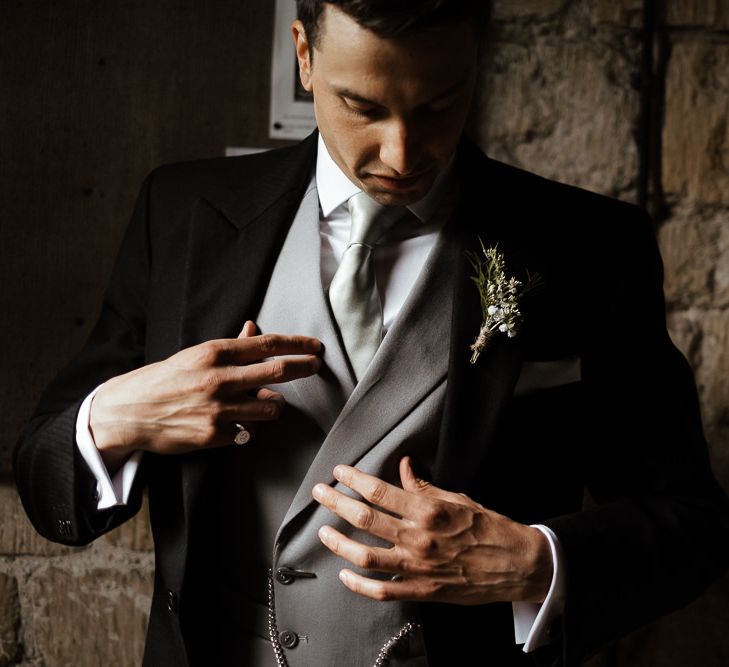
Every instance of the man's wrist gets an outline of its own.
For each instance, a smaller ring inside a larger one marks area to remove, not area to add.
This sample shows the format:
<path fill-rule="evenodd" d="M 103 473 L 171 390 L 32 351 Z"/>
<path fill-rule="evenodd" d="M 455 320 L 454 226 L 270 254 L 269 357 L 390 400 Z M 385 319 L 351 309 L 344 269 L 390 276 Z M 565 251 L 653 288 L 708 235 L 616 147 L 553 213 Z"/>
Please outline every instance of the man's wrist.
<path fill-rule="evenodd" d="M 99 419 L 99 410 L 98 399 L 103 387 L 92 397 L 89 409 L 89 419 L 88 424 L 89 432 L 98 451 L 110 475 L 114 474 L 129 458 L 134 452 L 135 448 L 119 442 L 115 434 L 119 430 L 108 428 L 109 421 Z"/>
<path fill-rule="evenodd" d="M 542 531 L 532 526 L 526 526 L 528 531 L 527 562 L 527 572 L 525 578 L 524 594 L 521 601 L 540 603 L 544 602 L 551 585 L 554 571 L 553 566 L 552 550 L 548 539 Z"/>

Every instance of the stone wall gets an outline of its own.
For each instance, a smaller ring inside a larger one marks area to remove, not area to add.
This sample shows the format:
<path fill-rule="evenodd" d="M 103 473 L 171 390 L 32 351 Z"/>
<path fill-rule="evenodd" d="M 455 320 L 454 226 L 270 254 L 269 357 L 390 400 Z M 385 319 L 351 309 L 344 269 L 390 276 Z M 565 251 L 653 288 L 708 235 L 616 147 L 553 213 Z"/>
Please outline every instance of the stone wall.
<path fill-rule="evenodd" d="M 85 0 L 39 8 L 19 1 L 0 24 L 0 78 L 11 94 L 0 97 L 1 281 L 0 306 L 7 318 L 2 329 L 0 439 L 0 528 L 0 666 L 139 665 L 151 596 L 153 556 L 146 512 L 90 546 L 74 550 L 44 541 L 30 527 L 8 477 L 10 450 L 42 387 L 87 335 L 138 185 L 146 172 L 160 162 L 220 154 L 225 145 L 271 145 L 266 136 L 272 1 L 179 4 L 170 0 L 149 4 Z M 729 80 L 729 0 L 669 0 L 651 3 L 655 46 L 650 78 L 644 70 L 644 3 L 639 0 L 495 0 L 495 22 L 482 63 L 482 78 L 473 121 L 482 146 L 494 157 L 556 179 L 651 206 L 664 259 L 671 335 L 695 369 L 714 468 L 725 488 L 729 488 Z M 710 667 L 729 664 L 729 642 L 724 631 L 729 578 L 712 586 L 698 601 L 609 648 L 592 663 L 604 667 L 704 665 Z"/>

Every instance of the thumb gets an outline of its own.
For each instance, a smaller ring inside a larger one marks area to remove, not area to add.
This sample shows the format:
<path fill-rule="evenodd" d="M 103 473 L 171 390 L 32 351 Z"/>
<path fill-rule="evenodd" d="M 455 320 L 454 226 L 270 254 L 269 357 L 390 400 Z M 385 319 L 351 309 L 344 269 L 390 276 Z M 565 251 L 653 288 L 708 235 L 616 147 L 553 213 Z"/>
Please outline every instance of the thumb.
<path fill-rule="evenodd" d="M 417 476 L 412 466 L 412 460 L 410 456 L 404 456 L 400 462 L 399 469 L 402 486 L 404 490 L 416 493 L 431 492 L 437 489 L 431 483 Z"/>
<path fill-rule="evenodd" d="M 411 457 L 407 456 L 401 459 L 399 469 L 403 489 L 410 492 L 433 497 L 474 508 L 484 509 L 483 506 L 471 499 L 465 494 L 448 491 L 434 485 L 428 481 L 418 477 L 412 467 L 412 461 Z"/>
<path fill-rule="evenodd" d="M 245 338 L 250 337 L 256 335 L 257 331 L 257 327 L 255 323 L 251 320 L 247 320 L 244 324 L 238 338 Z"/>

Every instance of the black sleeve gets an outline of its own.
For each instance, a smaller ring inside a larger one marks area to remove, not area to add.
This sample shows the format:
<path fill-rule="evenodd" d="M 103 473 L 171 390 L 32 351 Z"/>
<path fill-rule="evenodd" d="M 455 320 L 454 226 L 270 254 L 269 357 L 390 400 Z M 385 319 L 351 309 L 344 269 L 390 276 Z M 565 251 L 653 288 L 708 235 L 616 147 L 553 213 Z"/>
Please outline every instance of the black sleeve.
<path fill-rule="evenodd" d="M 77 546 L 86 544 L 132 517 L 141 507 L 147 456 L 143 456 L 133 484 L 127 505 L 99 511 L 92 496 L 96 483 L 75 442 L 75 421 L 81 402 L 95 387 L 108 379 L 144 365 L 145 323 L 151 260 L 148 227 L 149 196 L 153 173 L 144 182 L 115 263 L 110 283 L 105 294 L 99 319 L 81 351 L 47 388 L 13 453 L 13 474 L 24 508 L 36 530 L 49 540 Z"/>
<path fill-rule="evenodd" d="M 544 521 L 557 535 L 564 549 L 567 588 L 565 614 L 561 626 L 565 665 L 576 665 L 607 643 L 672 610 L 688 603 L 725 570 L 729 561 L 729 502 L 712 474 L 702 427 L 696 386 L 688 363 L 672 343 L 666 329 L 662 263 L 649 219 L 645 215 L 631 227 L 633 237 L 616 255 L 614 289 L 604 304 L 605 316 L 596 344 L 583 358 L 583 379 L 587 392 L 590 437 L 587 465 L 587 487 L 596 504 L 592 509 Z"/>

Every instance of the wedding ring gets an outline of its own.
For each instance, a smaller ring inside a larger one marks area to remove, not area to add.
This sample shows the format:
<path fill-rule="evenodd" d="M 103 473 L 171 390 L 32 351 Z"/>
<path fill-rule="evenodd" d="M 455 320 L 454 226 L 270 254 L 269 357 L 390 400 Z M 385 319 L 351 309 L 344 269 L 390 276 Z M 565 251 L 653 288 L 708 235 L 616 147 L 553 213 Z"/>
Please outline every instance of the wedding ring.
<path fill-rule="evenodd" d="M 250 441 L 251 434 L 243 425 L 239 423 L 235 423 L 235 427 L 239 430 L 238 431 L 235 436 L 233 441 L 235 445 L 244 445 Z"/>

